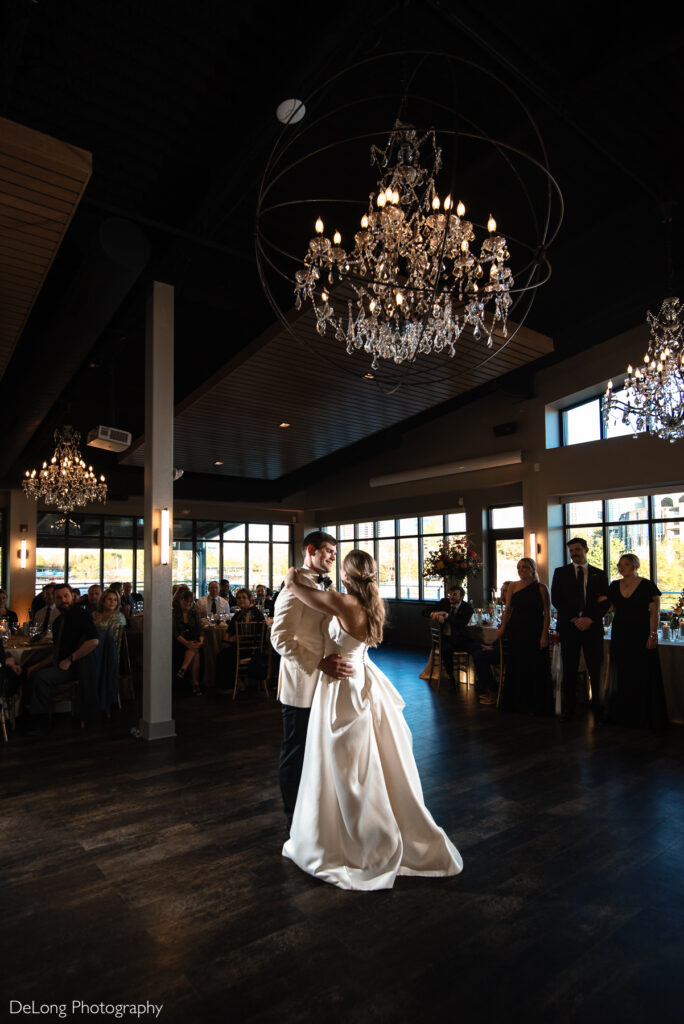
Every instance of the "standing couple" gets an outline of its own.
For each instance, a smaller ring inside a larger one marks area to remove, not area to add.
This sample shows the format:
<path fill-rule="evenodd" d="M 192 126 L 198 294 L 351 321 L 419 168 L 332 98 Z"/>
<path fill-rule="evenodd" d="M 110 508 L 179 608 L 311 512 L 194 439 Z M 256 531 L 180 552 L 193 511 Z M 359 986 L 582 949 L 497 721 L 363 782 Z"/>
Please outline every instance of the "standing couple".
<path fill-rule="evenodd" d="M 425 808 L 409 730 L 402 715 L 403 700 L 384 674 L 368 659 L 368 647 L 381 643 L 385 608 L 377 590 L 375 562 L 368 553 L 355 549 L 345 557 L 341 575 L 347 594 L 335 592 L 327 575 L 335 563 L 336 538 L 319 530 L 304 538 L 302 570 L 290 569 L 276 607 L 271 640 L 281 659 L 278 697 L 282 704 L 283 732 L 279 776 L 290 836 L 282 853 L 309 874 L 345 889 L 367 890 L 391 888 L 397 875 L 445 876 L 460 873 L 463 864 L 459 853 Z"/>

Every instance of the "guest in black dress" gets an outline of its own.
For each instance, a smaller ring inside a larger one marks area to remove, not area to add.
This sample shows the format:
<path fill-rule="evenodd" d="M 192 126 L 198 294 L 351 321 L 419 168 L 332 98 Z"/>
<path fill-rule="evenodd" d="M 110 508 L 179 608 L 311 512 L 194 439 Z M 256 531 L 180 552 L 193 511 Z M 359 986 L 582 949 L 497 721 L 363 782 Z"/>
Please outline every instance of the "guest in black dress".
<path fill-rule="evenodd" d="M 623 578 L 610 583 L 608 598 L 614 614 L 611 633 L 609 670 L 606 684 L 605 703 L 607 720 L 624 725 L 646 728 L 663 728 L 668 724 L 663 685 L 657 648 L 657 631 L 661 593 L 653 582 L 638 575 L 640 560 L 634 553 L 622 554 L 618 564 L 618 571 Z"/>
<path fill-rule="evenodd" d="M 18 618 L 15 612 L 7 607 L 8 595 L 4 589 L 0 589 L 0 619 L 6 618 L 8 626 L 16 626 L 18 623 Z"/>
<path fill-rule="evenodd" d="M 195 603 L 193 594 L 186 585 L 180 585 L 173 596 L 173 622 L 172 626 L 173 644 L 173 669 L 177 680 L 181 680 L 188 674 L 194 695 L 201 696 L 202 692 L 199 682 L 199 672 L 200 650 L 203 643 L 203 635 L 200 615 Z"/>
<path fill-rule="evenodd" d="M 499 707 L 503 710 L 530 712 L 537 714 L 553 713 L 553 695 L 548 644 L 550 617 L 550 601 L 548 588 L 539 581 L 536 564 L 531 558 L 523 558 L 518 563 L 517 568 L 520 579 L 511 583 L 507 592 L 506 608 L 497 635 L 503 638 L 504 676 Z"/>
<path fill-rule="evenodd" d="M 224 644 L 218 656 L 216 667 L 217 688 L 218 692 L 224 694 L 229 693 L 234 684 L 237 665 L 237 658 L 236 627 L 239 623 L 260 622 L 266 621 L 264 615 L 254 604 L 254 598 L 252 592 L 247 588 L 240 588 L 236 594 L 236 599 L 239 610 L 229 622 L 224 639 Z"/>

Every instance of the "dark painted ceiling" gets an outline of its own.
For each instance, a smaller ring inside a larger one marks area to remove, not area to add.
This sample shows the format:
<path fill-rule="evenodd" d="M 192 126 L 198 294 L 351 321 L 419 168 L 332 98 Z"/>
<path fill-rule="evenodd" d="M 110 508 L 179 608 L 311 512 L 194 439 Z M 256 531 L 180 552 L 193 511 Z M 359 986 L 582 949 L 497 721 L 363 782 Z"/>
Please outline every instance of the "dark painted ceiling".
<path fill-rule="evenodd" d="M 501 77 L 519 93 L 537 120 L 566 203 L 565 223 L 550 253 L 554 276 L 537 296 L 526 326 L 552 337 L 558 359 L 644 321 L 646 309 L 657 307 L 669 288 L 661 204 L 679 201 L 682 173 L 681 73 L 684 31 L 660 3 L 639 9 L 638 18 L 587 2 L 553 9 L 541 4 L 348 3 L 337 9 L 318 4 L 234 7 L 218 0 L 173 3 L 135 0 L 5 0 L 0 17 L 0 115 L 92 152 L 94 173 L 0 386 L 6 432 L 36 403 L 32 436 L 17 436 L 12 464 L 4 467 L 2 483 L 15 486 L 24 469 L 45 457 L 55 427 L 69 421 L 84 433 L 97 422 L 142 434 L 144 401 L 144 301 L 153 278 L 174 284 L 176 291 L 176 400 L 179 404 L 275 321 L 259 282 L 254 255 L 254 222 L 258 182 L 280 128 L 273 112 L 283 98 L 308 95 L 327 75 L 367 56 L 410 47 L 441 49 L 474 59 Z M 89 340 L 84 330 L 82 359 L 55 401 L 46 382 L 68 347 L 76 283 L 92 263 L 93 239 L 111 216 L 131 221 L 148 238 L 151 254 L 148 264 L 105 327 Z M 179 484 L 195 497 L 281 498 L 298 483 L 292 476 L 267 482 L 224 475 L 218 467 L 215 474 L 197 473 Z M 265 385 L 244 407 L 224 409 L 226 431 L 236 418 L 258 423 L 266 416 L 280 417 Z M 118 466 L 114 456 L 98 453 L 98 466 L 111 476 L 114 495 L 141 492 L 140 469 Z M 325 463 L 328 470 L 358 456 L 358 442 Z M 494 96 L 482 95 L 481 106 L 495 124 L 502 116 Z M 376 450 L 397 443 L 397 426 L 373 437 Z M 520 370 L 508 386 L 525 390 L 530 379 Z M 675 233 L 682 228 L 681 208 L 671 207 Z M 306 245 L 311 230 L 303 225 L 296 249 Z M 681 293 L 681 262 L 671 286 Z"/>

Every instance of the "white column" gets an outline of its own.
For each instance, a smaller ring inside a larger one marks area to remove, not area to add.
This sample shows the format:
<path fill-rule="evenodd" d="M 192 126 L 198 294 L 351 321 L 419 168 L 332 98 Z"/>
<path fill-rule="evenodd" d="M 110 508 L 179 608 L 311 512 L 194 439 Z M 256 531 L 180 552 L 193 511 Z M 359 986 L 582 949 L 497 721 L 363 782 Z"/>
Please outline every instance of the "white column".
<path fill-rule="evenodd" d="M 27 499 L 22 489 L 11 489 L 9 501 L 8 546 L 8 605 L 17 615 L 20 623 L 28 620 L 28 612 L 35 593 L 36 556 L 37 505 L 34 499 Z M 21 569 L 20 554 L 22 541 L 26 541 L 26 567 Z"/>
<path fill-rule="evenodd" d="M 167 550 L 167 564 L 162 564 L 161 533 L 161 509 L 167 509 L 172 530 L 173 514 L 173 446 L 174 290 L 172 286 L 154 281 L 147 305 L 146 330 L 146 381 L 144 495 L 144 634 L 143 667 L 143 714 L 139 724 L 143 737 L 150 740 L 175 736 L 175 727 L 172 715 L 172 644 L 171 611 L 172 574 L 171 553 Z"/>

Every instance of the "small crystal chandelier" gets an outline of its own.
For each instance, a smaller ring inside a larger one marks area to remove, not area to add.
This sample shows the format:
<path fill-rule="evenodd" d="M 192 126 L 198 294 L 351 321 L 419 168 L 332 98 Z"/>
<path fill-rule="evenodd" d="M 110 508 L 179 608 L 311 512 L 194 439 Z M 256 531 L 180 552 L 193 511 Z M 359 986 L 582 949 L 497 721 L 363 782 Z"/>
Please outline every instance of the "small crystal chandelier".
<path fill-rule="evenodd" d="M 466 208 L 460 200 L 455 206 L 451 195 L 440 201 L 435 182 L 442 160 L 434 128 L 420 135 L 414 127 L 396 120 L 385 149 L 371 145 L 371 163 L 380 173 L 376 191 L 371 194 L 351 251 L 345 251 L 339 231 L 329 240 L 320 217 L 315 224 L 317 235 L 310 241 L 303 268 L 295 273 L 295 307 L 300 309 L 304 300 L 310 301 L 315 315 L 317 332 L 324 336 L 329 325 L 336 339 L 345 343 L 348 355 L 360 349 L 372 356 L 372 369 L 377 369 L 379 359 L 401 363 L 413 360 L 417 354 L 445 352 L 454 357 L 457 340 L 468 326 L 476 339 L 484 335 L 490 348 L 496 324 L 505 338 L 513 281 L 506 239 L 497 233 L 496 220 L 490 215 L 485 236 L 477 252 L 474 224 L 465 218 Z M 354 290 L 356 300 L 333 298 L 333 288 L 344 281 Z M 431 171 L 421 164 L 421 148 L 427 143 L 431 150 Z"/>
<path fill-rule="evenodd" d="M 631 427 L 635 437 L 640 433 L 646 432 L 673 443 L 684 436 L 684 308 L 678 298 L 671 297 L 664 300 L 657 316 L 648 311 L 647 318 L 652 332 L 643 364 L 635 369 L 630 365 L 627 369 L 627 377 L 624 383 L 624 398 L 613 393 L 613 380 L 609 381 L 604 397 L 604 423 L 608 423 L 609 417 L 620 418 L 624 424 Z"/>
<path fill-rule="evenodd" d="M 54 434 L 56 447 L 50 462 L 44 462 L 41 470 L 27 470 L 22 485 L 27 497 L 43 501 L 47 505 L 54 505 L 65 517 L 57 522 L 62 526 L 67 520 L 74 525 L 68 517 L 74 509 L 95 501 L 106 502 L 107 486 L 103 474 L 98 479 L 91 466 L 86 466 L 79 449 L 80 433 L 69 426 L 65 426 L 63 432 L 57 429 Z"/>

